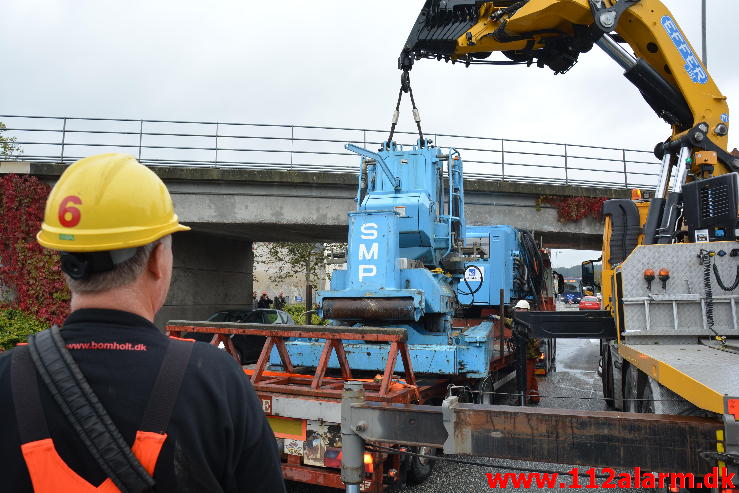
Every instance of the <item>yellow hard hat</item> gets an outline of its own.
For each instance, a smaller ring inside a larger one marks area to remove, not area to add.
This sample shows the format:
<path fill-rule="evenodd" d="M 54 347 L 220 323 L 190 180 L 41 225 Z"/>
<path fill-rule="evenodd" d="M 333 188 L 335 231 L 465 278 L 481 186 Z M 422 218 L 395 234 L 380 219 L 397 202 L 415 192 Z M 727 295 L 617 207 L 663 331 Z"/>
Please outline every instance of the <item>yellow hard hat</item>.
<path fill-rule="evenodd" d="M 65 170 L 52 190 L 47 200 L 43 223 L 37 237 L 38 242 L 46 248 L 67 252 L 98 252 L 143 246 L 171 233 L 190 230 L 188 226 L 180 225 L 167 188 L 158 176 L 131 156 L 111 153 L 88 157 L 74 163 Z"/>

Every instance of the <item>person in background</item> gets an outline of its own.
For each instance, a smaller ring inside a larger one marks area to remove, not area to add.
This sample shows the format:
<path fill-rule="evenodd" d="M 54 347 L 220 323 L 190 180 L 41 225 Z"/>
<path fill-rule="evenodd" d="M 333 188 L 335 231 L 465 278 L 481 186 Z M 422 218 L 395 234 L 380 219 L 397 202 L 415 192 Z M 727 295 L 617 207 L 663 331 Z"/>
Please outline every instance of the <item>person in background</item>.
<path fill-rule="evenodd" d="M 257 291 L 253 291 L 252 298 L 252 307 L 257 307 L 258 300 L 257 297 Z"/>
<path fill-rule="evenodd" d="M 282 310 L 286 306 L 287 302 L 287 300 L 285 296 L 283 291 L 280 291 L 278 296 L 276 297 L 274 301 L 274 305 L 275 309 Z"/>
<path fill-rule="evenodd" d="M 273 302 L 273 300 L 269 298 L 266 291 L 263 291 L 259 299 L 257 304 L 257 308 L 270 308 Z"/>
<path fill-rule="evenodd" d="M 540 355 L 540 348 L 541 340 L 537 338 L 529 338 L 527 346 L 526 374 L 528 402 L 530 404 L 539 404 L 540 398 L 538 388 L 538 383 L 535 374 L 535 367 Z M 519 300 L 514 307 L 514 311 L 530 311 L 530 305 L 527 300 Z"/>

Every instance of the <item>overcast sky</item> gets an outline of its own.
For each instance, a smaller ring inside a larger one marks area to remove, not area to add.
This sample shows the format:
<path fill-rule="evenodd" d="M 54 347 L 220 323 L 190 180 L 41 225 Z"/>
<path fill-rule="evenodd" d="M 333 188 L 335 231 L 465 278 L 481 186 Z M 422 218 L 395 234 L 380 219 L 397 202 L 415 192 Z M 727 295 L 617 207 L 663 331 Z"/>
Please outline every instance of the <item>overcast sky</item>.
<path fill-rule="evenodd" d="M 420 0 L 330 0 L 269 2 L 241 1 L 127 0 L 5 0 L 0 15 L 0 44 L 3 54 L 0 82 L 0 114 L 10 114 L 252 122 L 379 128 L 387 127 L 396 100 L 399 76 L 395 60 L 424 1 Z M 428 131 L 648 149 L 669 135 L 669 127 L 654 115 L 616 65 L 596 48 L 584 56 L 568 74 L 555 76 L 547 69 L 481 66 L 466 68 L 429 60 L 418 61 L 412 73 L 414 92 Z M 737 64 L 739 0 L 709 0 L 708 21 L 709 70 L 731 105 L 739 94 Z M 700 53 L 700 0 L 666 0 L 699 55 Z M 400 124 L 409 130 L 412 123 L 406 106 Z M 739 139 L 733 134 L 730 144 L 739 147 Z"/>

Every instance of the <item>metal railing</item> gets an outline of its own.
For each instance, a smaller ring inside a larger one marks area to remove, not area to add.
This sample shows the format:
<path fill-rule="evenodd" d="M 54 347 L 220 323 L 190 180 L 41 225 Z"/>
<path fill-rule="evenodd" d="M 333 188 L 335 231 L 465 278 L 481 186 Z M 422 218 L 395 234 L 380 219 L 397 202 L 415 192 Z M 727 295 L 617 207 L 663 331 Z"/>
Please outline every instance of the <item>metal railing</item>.
<path fill-rule="evenodd" d="M 0 119 L 7 127 L 4 136 L 15 138 L 22 151 L 4 160 L 70 163 L 92 154 L 106 152 L 124 152 L 135 156 L 146 165 L 239 168 L 341 173 L 359 173 L 358 156 L 345 150 L 343 145 L 348 142 L 375 148 L 387 138 L 387 130 L 301 125 L 219 122 L 0 115 Z M 466 179 L 512 181 L 617 188 L 655 188 L 659 173 L 659 164 L 650 151 L 573 144 L 436 133 L 427 133 L 438 147 L 455 146 L 463 155 Z M 416 140 L 415 132 L 396 132 L 398 143 L 413 144 Z"/>

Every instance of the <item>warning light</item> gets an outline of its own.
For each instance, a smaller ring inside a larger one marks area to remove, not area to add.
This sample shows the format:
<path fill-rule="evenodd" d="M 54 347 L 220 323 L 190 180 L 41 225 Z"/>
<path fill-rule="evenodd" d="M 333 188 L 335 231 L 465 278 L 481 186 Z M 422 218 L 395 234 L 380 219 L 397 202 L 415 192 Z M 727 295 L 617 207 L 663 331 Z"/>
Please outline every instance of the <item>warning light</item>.
<path fill-rule="evenodd" d="M 652 282 L 655 278 L 655 274 L 654 270 L 650 269 L 646 269 L 644 272 L 643 276 L 645 280 L 647 283 L 647 289 L 651 291 L 651 284 Z"/>
<path fill-rule="evenodd" d="M 733 415 L 737 421 L 738 419 L 739 421 L 739 399 L 737 398 L 731 398 L 727 400 L 727 413 Z"/>
<path fill-rule="evenodd" d="M 670 273 L 668 269 L 664 268 L 660 269 L 658 277 L 662 283 L 662 288 L 666 290 L 666 284 L 667 282 L 670 278 Z"/>
<path fill-rule="evenodd" d="M 642 193 L 640 189 L 635 189 L 631 190 L 631 199 L 634 200 L 638 200 L 642 199 Z"/>
<path fill-rule="evenodd" d="M 364 469 L 365 473 L 370 474 L 374 473 L 374 463 L 373 458 L 371 454 L 365 451 L 364 456 Z"/>

